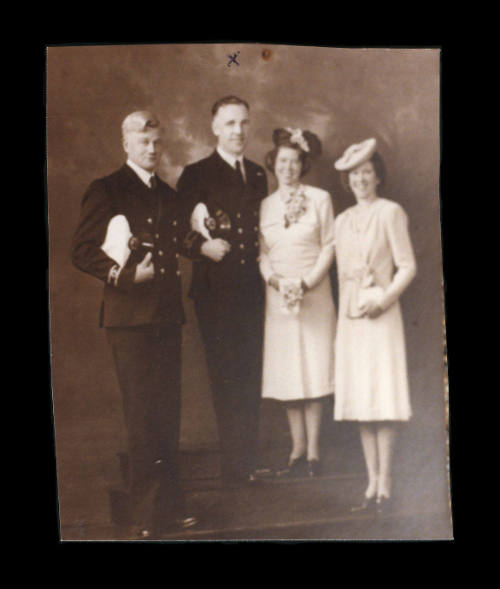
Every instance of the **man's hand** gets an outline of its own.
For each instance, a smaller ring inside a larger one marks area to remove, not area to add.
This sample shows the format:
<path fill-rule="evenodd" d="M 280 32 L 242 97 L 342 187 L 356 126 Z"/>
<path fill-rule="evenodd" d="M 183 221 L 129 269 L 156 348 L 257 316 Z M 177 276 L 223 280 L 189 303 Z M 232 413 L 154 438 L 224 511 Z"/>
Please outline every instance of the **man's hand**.
<path fill-rule="evenodd" d="M 205 241 L 201 247 L 201 253 L 213 261 L 220 262 L 229 251 L 230 251 L 231 247 L 229 243 L 223 239 L 218 238 Z"/>
<path fill-rule="evenodd" d="M 134 277 L 134 283 L 143 283 L 152 280 L 154 277 L 154 266 L 152 262 L 152 253 L 148 252 L 145 256 L 143 260 L 137 265 Z"/>

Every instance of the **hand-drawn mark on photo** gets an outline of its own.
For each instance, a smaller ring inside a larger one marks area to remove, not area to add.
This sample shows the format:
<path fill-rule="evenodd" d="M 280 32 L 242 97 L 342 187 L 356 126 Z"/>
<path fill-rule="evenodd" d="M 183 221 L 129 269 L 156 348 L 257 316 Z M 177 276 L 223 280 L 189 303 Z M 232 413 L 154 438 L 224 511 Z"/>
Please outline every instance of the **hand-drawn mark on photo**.
<path fill-rule="evenodd" d="M 227 64 L 228 67 L 230 67 L 232 63 L 234 63 L 239 66 L 240 65 L 238 61 L 236 59 L 237 57 L 240 53 L 240 51 L 237 51 L 237 52 L 233 54 L 230 54 L 227 56 L 231 59 L 230 60 Z"/>

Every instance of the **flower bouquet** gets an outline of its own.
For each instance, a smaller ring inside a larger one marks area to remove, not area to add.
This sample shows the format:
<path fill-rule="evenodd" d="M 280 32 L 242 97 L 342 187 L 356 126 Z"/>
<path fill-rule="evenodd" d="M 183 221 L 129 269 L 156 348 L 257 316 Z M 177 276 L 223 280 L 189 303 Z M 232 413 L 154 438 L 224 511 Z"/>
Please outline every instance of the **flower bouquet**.
<path fill-rule="evenodd" d="M 279 285 L 279 289 L 281 296 L 281 303 L 280 307 L 282 312 L 287 315 L 298 315 L 300 308 L 300 303 L 304 295 L 304 291 L 302 285 L 302 281 L 299 279 L 280 279 Z"/>

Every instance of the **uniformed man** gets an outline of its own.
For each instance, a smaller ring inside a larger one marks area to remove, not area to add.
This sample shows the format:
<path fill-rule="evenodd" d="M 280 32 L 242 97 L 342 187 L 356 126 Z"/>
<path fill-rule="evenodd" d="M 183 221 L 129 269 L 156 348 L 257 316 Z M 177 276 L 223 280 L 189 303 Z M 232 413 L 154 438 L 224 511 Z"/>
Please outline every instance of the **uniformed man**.
<path fill-rule="evenodd" d="M 184 497 L 179 484 L 178 448 L 180 417 L 180 398 L 181 332 L 184 316 L 181 298 L 181 281 L 178 260 L 183 229 L 179 219 L 179 201 L 176 192 L 156 175 L 162 151 L 162 130 L 156 115 L 141 110 L 127 116 L 122 125 L 123 146 L 128 158 L 126 164 L 112 174 L 91 183 L 83 198 L 81 216 L 72 245 L 72 260 L 76 267 L 100 279 L 104 284 L 100 323 L 106 330 L 123 399 L 124 415 L 128 438 L 129 486 L 131 516 L 135 534 L 145 538 L 157 535 L 175 525 L 184 528 L 196 525 L 197 519 L 186 515 Z"/>
<path fill-rule="evenodd" d="M 190 288 L 205 349 L 217 421 L 221 455 L 221 473 L 224 481 L 235 482 L 254 480 L 257 463 L 258 435 L 258 421 L 261 385 L 263 306 L 263 288 L 258 266 L 258 231 L 260 202 L 267 194 L 267 181 L 263 168 L 244 157 L 250 124 L 248 103 L 234 96 L 227 96 L 217 101 L 212 108 L 212 130 L 217 140 L 216 150 L 207 158 L 187 166 L 179 179 L 177 188 L 190 217 L 195 234 L 190 236 L 190 248 L 193 256 L 199 255 L 193 263 L 193 275 Z"/>

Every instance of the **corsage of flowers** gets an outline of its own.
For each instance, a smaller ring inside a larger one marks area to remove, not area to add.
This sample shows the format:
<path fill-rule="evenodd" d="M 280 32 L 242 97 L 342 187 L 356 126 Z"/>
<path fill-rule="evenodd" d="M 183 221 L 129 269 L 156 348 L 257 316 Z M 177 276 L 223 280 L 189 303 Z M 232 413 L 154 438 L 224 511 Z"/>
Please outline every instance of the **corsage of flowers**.
<path fill-rule="evenodd" d="M 284 225 L 286 229 L 292 224 L 297 223 L 298 219 L 307 211 L 306 196 L 301 188 L 297 193 L 291 195 L 285 202 L 285 206 Z"/>
<path fill-rule="evenodd" d="M 281 303 L 280 308 L 283 313 L 289 315 L 297 315 L 300 309 L 300 303 L 304 295 L 304 291 L 301 279 L 281 279 L 279 283 L 279 288 L 281 296 Z"/>

